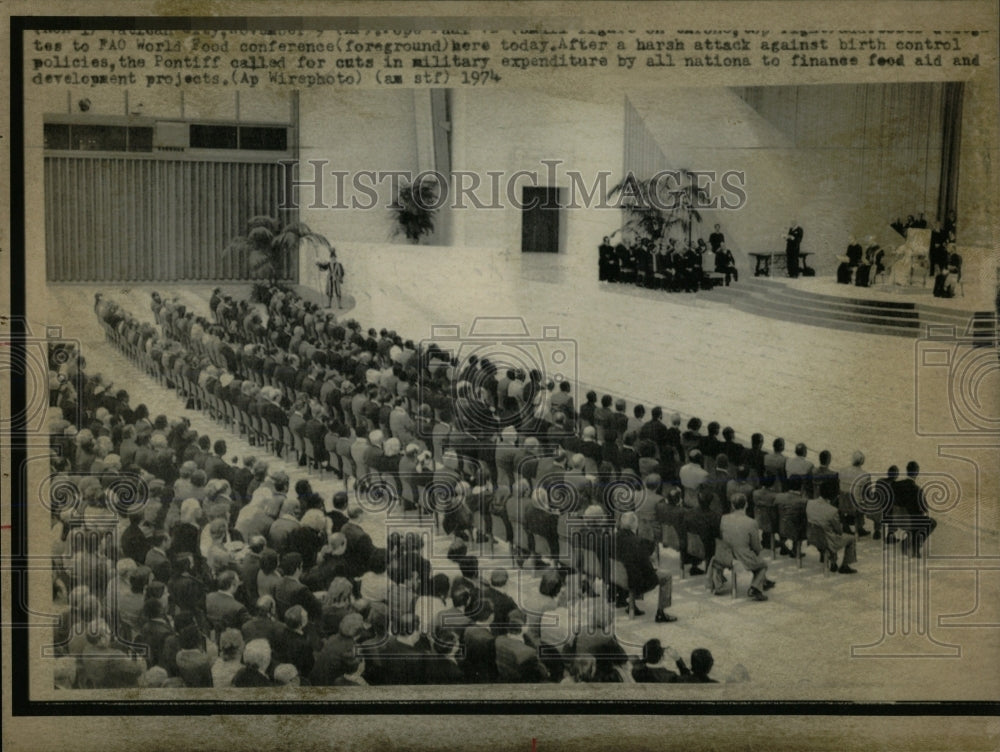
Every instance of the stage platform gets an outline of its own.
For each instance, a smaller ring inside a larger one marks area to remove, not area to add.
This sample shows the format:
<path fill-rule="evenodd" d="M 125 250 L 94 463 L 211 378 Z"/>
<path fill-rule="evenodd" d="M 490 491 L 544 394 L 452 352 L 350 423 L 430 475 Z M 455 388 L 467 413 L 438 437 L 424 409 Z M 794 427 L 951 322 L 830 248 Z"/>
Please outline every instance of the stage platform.
<path fill-rule="evenodd" d="M 731 285 L 697 293 L 699 297 L 725 302 L 739 310 L 761 316 L 826 328 L 915 338 L 941 335 L 951 329 L 957 337 L 983 345 L 996 344 L 996 312 L 982 305 L 982 298 L 934 298 L 929 287 L 886 284 L 868 288 L 837 284 L 833 277 L 789 278 L 751 278 Z"/>

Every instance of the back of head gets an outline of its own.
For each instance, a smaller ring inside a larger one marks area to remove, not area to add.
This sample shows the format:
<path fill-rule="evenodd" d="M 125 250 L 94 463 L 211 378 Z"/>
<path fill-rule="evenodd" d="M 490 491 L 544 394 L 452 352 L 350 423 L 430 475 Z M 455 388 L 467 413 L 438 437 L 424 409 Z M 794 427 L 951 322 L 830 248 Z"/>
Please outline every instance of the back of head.
<path fill-rule="evenodd" d="M 293 575 L 302 568 L 303 560 L 301 554 L 293 551 L 285 554 L 281 557 L 280 564 L 280 569 L 283 575 L 288 576 Z"/>
<path fill-rule="evenodd" d="M 248 667 L 255 668 L 260 671 L 266 670 L 270 663 L 272 653 L 270 645 L 267 639 L 260 638 L 252 640 L 246 644 L 243 653 L 243 661 Z"/>
<path fill-rule="evenodd" d="M 643 663 L 651 664 L 657 664 L 662 660 L 664 653 L 660 640 L 654 638 L 649 640 L 643 645 L 642 656 Z"/>
<path fill-rule="evenodd" d="M 707 676 L 710 672 L 714 664 L 714 659 L 710 651 L 704 648 L 696 648 L 691 655 L 691 670 L 696 675 L 703 676 Z"/>

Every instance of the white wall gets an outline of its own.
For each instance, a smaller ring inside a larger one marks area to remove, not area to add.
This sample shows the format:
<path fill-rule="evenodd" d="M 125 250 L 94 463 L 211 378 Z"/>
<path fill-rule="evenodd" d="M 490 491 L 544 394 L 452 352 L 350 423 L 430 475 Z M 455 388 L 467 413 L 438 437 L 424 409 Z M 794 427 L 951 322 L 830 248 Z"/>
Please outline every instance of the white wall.
<path fill-rule="evenodd" d="M 624 98 L 619 94 L 596 96 L 526 90 L 499 90 L 465 89 L 453 91 L 453 169 L 473 171 L 485 176 L 488 171 L 504 171 L 507 176 L 521 169 L 538 172 L 538 185 L 548 185 L 547 168 L 541 160 L 560 160 L 554 185 L 564 189 L 563 194 L 569 201 L 570 169 L 580 173 L 587 190 L 593 185 L 600 171 L 609 171 L 608 188 L 622 177 Z M 597 282 L 597 247 L 602 237 L 620 224 L 620 212 L 613 209 L 563 209 L 564 223 L 560 230 L 560 259 L 549 260 L 553 265 L 574 270 L 582 279 Z M 469 209 L 453 211 L 455 245 L 498 247 L 520 254 L 522 225 L 520 210 L 503 197 L 503 209 Z M 531 184 L 526 178 L 517 180 L 515 196 L 520 200 L 522 186 Z"/>
<path fill-rule="evenodd" d="M 299 179 L 310 179 L 313 175 L 309 160 L 327 161 L 323 200 L 327 206 L 337 205 L 336 181 L 330 170 L 348 171 L 352 175 L 363 170 L 384 171 L 403 170 L 416 172 L 418 166 L 414 101 L 412 90 L 336 91 L 316 87 L 302 90 L 300 100 L 300 165 L 307 165 Z M 300 191 L 301 218 L 315 231 L 322 233 L 335 245 L 358 241 L 370 243 L 390 242 L 393 226 L 387 206 L 391 201 L 390 184 L 387 180 L 377 186 L 378 200 L 376 208 L 368 209 L 334 208 L 310 209 L 312 188 Z M 359 200 L 369 200 L 359 193 Z"/>
<path fill-rule="evenodd" d="M 739 269 L 752 269 L 747 252 L 784 251 L 784 234 L 792 220 L 798 220 L 805 231 L 802 250 L 812 253 L 807 262 L 822 276 L 834 273 L 837 255 L 842 254 L 851 233 L 860 238 L 872 233 L 883 247 L 896 248 L 904 240 L 888 226 L 889 219 L 865 202 L 861 185 L 866 178 L 862 169 L 862 150 L 854 145 L 851 134 L 856 124 L 846 121 L 836 100 L 823 101 L 823 94 L 848 87 L 816 87 L 810 108 L 827 107 L 826 137 L 799 134 L 799 146 L 793 137 L 766 120 L 731 89 L 718 87 L 629 91 L 630 98 L 659 142 L 672 167 L 699 170 L 740 170 L 746 174 L 747 205 L 737 211 L 704 211 L 701 233 L 707 237 L 716 221 L 722 225 L 729 246 L 734 249 Z M 905 190 L 890 180 L 886 190 Z"/>

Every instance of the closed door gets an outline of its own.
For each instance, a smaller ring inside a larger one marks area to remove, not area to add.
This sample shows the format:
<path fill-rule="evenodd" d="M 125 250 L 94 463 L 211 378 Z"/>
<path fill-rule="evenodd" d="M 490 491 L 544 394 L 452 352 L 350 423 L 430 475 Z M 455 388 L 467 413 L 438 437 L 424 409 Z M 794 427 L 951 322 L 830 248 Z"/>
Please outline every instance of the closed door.
<path fill-rule="evenodd" d="M 559 203 L 560 189 L 552 187 L 523 187 L 522 195 L 522 253 L 538 252 L 557 253 L 559 249 L 559 241 L 560 207 Z"/>

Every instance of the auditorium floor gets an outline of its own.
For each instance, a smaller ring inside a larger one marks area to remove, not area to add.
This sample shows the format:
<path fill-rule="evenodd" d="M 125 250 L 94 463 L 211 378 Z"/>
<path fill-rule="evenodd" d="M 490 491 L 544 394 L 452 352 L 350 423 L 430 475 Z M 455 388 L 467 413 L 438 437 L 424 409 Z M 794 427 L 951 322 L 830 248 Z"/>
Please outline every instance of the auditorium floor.
<path fill-rule="evenodd" d="M 744 438 L 754 431 L 808 443 L 813 459 L 817 450 L 829 447 L 839 468 L 856 447 L 865 450 L 872 473 L 913 458 L 946 492 L 935 498 L 933 515 L 941 521 L 921 567 L 913 560 L 883 562 L 882 545 L 867 538 L 859 542 L 857 576 L 825 575 L 812 548 L 799 569 L 788 558 L 775 561 L 769 573 L 778 583 L 767 603 L 711 596 L 704 588 L 704 576 L 680 580 L 675 553 L 664 553 L 663 567 L 674 572 L 674 625 L 654 624 L 655 593 L 640 604 L 647 614 L 631 622 L 618 611 L 617 635 L 633 647 L 654 636 L 686 655 L 695 647 L 710 647 L 716 659 L 715 676 L 722 681 L 741 663 L 751 680 L 715 688 L 641 688 L 641 696 L 722 700 L 781 700 L 832 699 L 848 701 L 995 699 L 1000 693 L 996 667 L 1000 652 L 1000 550 L 997 540 L 996 441 L 977 436 L 918 436 L 914 430 L 915 384 L 925 376 L 914 340 L 814 328 L 759 318 L 699 303 L 695 294 L 676 302 L 605 294 L 598 288 L 579 290 L 544 281 L 524 279 L 493 298 L 474 286 L 452 288 L 430 296 L 405 280 L 405 270 L 386 270 L 386 280 L 358 297 L 355 315 L 364 326 L 395 325 L 403 336 L 423 340 L 434 324 L 468 324 L 474 316 L 523 315 L 532 334 L 553 324 L 577 346 L 580 382 L 630 399 L 732 424 Z M 198 431 L 223 432 L 137 371 L 105 342 L 92 312 L 93 293 L 100 289 L 140 317 L 150 317 L 147 286 L 114 289 L 101 286 L 49 286 L 44 324 L 61 324 L 65 336 L 80 338 L 90 370 L 101 372 L 156 412 L 189 415 Z M 212 285 L 185 285 L 169 291 L 205 311 Z M 313 474 L 314 486 L 328 498 L 341 482 Z M 923 583 L 918 600 L 903 598 L 909 576 Z M 226 436 L 234 456 L 253 451 L 240 437 Z M 373 535 L 384 534 L 385 521 L 369 515 L 363 523 Z M 949 458 L 970 442 L 981 446 L 965 460 Z M 522 574 L 519 586 L 526 592 L 538 586 L 532 575 Z M 946 420 L 951 413 L 937 404 L 928 420 Z M 614 693 L 615 687 L 586 688 L 586 693 Z M 582 693 L 581 688 L 553 687 L 550 692 Z M 497 566 L 509 562 L 499 548 Z M 304 472 L 289 466 L 294 481 Z M 443 688 L 439 696 L 462 696 Z"/>

